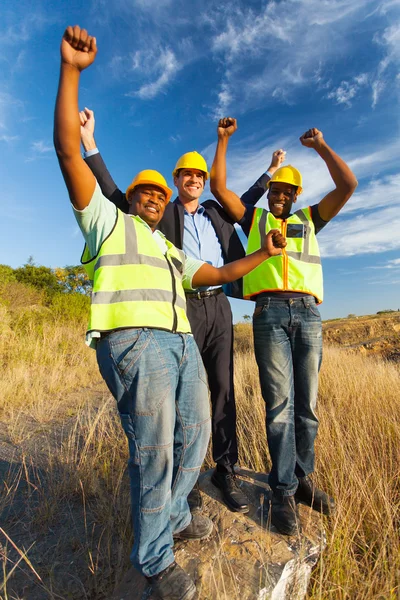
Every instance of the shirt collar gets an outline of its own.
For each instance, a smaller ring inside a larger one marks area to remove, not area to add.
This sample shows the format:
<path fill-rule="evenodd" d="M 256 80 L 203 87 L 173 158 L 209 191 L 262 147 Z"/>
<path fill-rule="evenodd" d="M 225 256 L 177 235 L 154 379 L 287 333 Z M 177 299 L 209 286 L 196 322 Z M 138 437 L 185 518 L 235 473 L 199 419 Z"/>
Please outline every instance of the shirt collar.
<path fill-rule="evenodd" d="M 176 203 L 178 203 L 183 207 L 184 211 L 185 214 L 194 216 L 196 213 L 201 214 L 203 214 L 205 210 L 205 209 L 202 204 L 199 203 L 198 208 L 197 208 L 195 213 L 189 213 L 185 208 L 181 201 L 180 202 L 179 196 L 173 201 Z"/>
<path fill-rule="evenodd" d="M 148 228 L 148 229 L 152 235 L 156 234 L 160 236 L 164 239 L 166 239 L 165 236 L 160 230 L 156 229 L 153 231 L 151 228 L 140 216 L 136 215 L 129 215 L 133 217 L 139 222 Z"/>

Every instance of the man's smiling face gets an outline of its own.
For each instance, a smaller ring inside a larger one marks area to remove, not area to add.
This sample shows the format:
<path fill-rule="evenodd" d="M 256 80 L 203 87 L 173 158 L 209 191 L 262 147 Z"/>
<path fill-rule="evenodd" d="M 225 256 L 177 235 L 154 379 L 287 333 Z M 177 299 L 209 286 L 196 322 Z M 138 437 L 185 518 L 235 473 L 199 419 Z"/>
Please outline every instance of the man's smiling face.
<path fill-rule="evenodd" d="M 185 169 L 180 170 L 178 175 L 174 177 L 174 183 L 178 190 L 179 199 L 184 203 L 198 200 L 203 192 L 204 188 L 204 172 L 197 169 Z"/>
<path fill-rule="evenodd" d="M 273 182 L 270 186 L 269 191 L 267 196 L 269 205 L 270 212 L 277 218 L 286 219 L 289 215 L 291 211 L 292 205 L 297 199 L 297 188 L 293 185 L 282 182 Z"/>
<path fill-rule="evenodd" d="M 139 215 L 153 230 L 161 219 L 164 213 L 166 204 L 166 195 L 164 191 L 156 185 L 150 184 L 145 184 L 136 186 L 129 196 L 130 210 L 129 209 L 130 214 Z"/>

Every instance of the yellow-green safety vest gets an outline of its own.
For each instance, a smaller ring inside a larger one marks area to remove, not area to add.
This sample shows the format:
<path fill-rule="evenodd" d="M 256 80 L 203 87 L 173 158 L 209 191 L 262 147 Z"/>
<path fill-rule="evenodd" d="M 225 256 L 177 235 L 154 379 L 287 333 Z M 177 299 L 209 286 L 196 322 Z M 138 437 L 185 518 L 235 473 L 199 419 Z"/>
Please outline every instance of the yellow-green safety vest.
<path fill-rule="evenodd" d="M 135 327 L 147 327 L 182 333 L 190 333 L 191 329 L 186 313 L 186 302 L 181 280 L 184 266 L 184 253 L 166 239 L 167 253 L 163 254 L 147 225 L 136 216 L 123 214 L 118 208 L 116 222 L 111 233 L 103 242 L 97 255 L 92 258 L 86 244 L 81 260 L 93 285 L 88 332 L 94 331 L 105 332 L 117 329 Z"/>
<path fill-rule="evenodd" d="M 273 292 L 290 291 L 307 293 L 314 296 L 319 304 L 323 299 L 323 278 L 320 254 L 310 208 L 300 209 L 286 219 L 278 219 L 270 212 L 262 208 L 257 208 L 254 213 L 253 220 L 248 239 L 247 254 L 253 253 L 263 245 L 266 236 L 271 229 L 279 229 L 282 235 L 286 237 L 287 245 L 280 255 L 269 258 L 244 277 L 243 282 L 244 298 L 248 299 L 262 292 Z"/>

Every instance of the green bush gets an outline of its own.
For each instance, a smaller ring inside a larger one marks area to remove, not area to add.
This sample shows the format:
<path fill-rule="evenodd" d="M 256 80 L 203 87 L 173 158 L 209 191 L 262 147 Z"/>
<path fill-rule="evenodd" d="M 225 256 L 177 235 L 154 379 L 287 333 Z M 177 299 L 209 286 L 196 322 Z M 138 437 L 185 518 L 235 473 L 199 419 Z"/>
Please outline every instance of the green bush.
<path fill-rule="evenodd" d="M 7 265 L 0 264 L 0 285 L 14 281 L 16 281 L 16 278 L 14 270 L 9 266 Z"/>
<path fill-rule="evenodd" d="M 51 296 L 62 289 L 52 269 L 42 266 L 38 266 L 28 263 L 22 267 L 15 269 L 14 273 L 17 281 L 25 285 L 29 285 L 37 289 L 44 290 L 48 296 Z"/>
<path fill-rule="evenodd" d="M 88 296 L 78 293 L 56 293 L 51 299 L 49 307 L 58 320 L 67 321 L 74 320 L 87 321 L 89 316 L 90 303 L 90 299 Z"/>

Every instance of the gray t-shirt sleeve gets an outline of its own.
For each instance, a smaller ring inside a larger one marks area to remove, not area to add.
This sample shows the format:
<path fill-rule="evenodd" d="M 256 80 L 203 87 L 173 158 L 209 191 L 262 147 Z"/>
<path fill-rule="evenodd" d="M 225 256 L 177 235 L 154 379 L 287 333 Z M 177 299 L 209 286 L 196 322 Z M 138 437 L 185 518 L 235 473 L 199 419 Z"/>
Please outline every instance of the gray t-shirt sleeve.
<path fill-rule="evenodd" d="M 84 210 L 78 210 L 73 207 L 73 211 L 86 243 L 89 249 L 90 255 L 93 257 L 97 255 L 103 242 L 110 234 L 115 224 L 117 216 L 117 211 L 116 206 L 107 199 L 102 193 L 100 187 L 96 181 L 96 186 L 93 195 L 89 204 Z"/>

